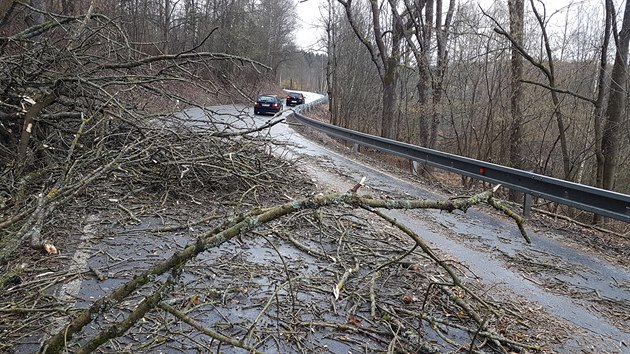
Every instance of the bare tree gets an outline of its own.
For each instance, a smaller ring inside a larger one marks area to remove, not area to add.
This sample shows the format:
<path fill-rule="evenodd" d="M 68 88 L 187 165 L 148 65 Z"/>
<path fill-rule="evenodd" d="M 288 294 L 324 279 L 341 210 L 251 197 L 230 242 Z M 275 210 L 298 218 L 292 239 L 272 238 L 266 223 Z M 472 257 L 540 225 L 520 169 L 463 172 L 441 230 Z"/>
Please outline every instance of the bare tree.
<path fill-rule="evenodd" d="M 363 44 L 356 40 L 356 36 L 348 21 L 339 19 L 338 26 L 335 30 L 335 38 L 334 67 L 333 90 L 334 94 L 333 107 L 334 119 L 341 126 L 377 135 L 381 133 L 381 111 L 383 107 L 379 98 L 379 88 L 382 83 L 376 67 L 372 62 Z M 340 17 L 345 18 L 343 12 Z"/>
<path fill-rule="evenodd" d="M 436 69 L 432 77 L 433 94 L 432 101 L 432 115 L 428 145 L 429 147 L 433 148 L 437 147 L 437 138 L 439 125 L 442 119 L 442 111 L 443 83 L 448 64 L 448 53 L 447 49 L 452 19 L 455 8 L 455 0 L 450 0 L 446 16 L 442 26 L 442 0 L 436 0 L 436 14 L 435 18 L 436 34 L 437 58 L 437 64 Z"/>
<path fill-rule="evenodd" d="M 534 4 L 534 0 L 530 0 L 531 7 L 541 31 L 542 35 L 543 50 L 545 54 L 546 65 L 538 61 L 520 45 L 516 39 L 504 29 L 495 21 L 498 26 L 495 31 L 509 39 L 513 47 L 529 62 L 535 67 L 542 72 L 548 82 L 548 86 L 554 108 L 553 115 L 556 121 L 558 132 L 558 139 L 560 142 L 564 179 L 572 180 L 570 158 L 566 134 L 566 130 L 563 113 L 560 106 L 560 99 L 556 82 L 555 63 L 547 30 L 545 19 L 540 13 Z M 545 3 L 539 2 L 543 7 Z M 537 83 L 529 81 L 533 84 Z"/>
<path fill-rule="evenodd" d="M 413 119 L 418 126 L 419 134 L 418 142 L 422 145 L 435 148 L 437 144 L 438 130 L 442 114 L 441 104 L 444 90 L 443 84 L 448 62 L 448 40 L 455 7 L 455 0 L 450 0 L 445 19 L 443 16 L 443 5 L 441 0 L 434 2 L 433 0 L 417 2 L 405 0 L 403 4 L 405 10 L 401 13 L 392 12 L 398 22 L 402 24 L 405 43 L 415 59 L 414 65 L 417 69 L 417 80 L 416 87 L 418 95 L 417 101 L 419 106 L 418 116 Z M 390 0 L 390 7 L 397 8 L 397 2 Z M 435 65 L 431 64 L 432 57 L 436 58 Z M 408 136 L 412 137 L 414 133 L 408 132 Z"/>
<path fill-rule="evenodd" d="M 326 36 L 326 45 L 327 59 L 326 71 L 327 93 L 329 101 L 329 108 L 331 123 L 332 124 L 338 125 L 337 119 L 338 115 L 334 112 L 333 108 L 335 107 L 335 94 L 334 87 L 337 85 L 336 80 L 336 60 L 337 56 L 336 47 L 336 38 L 337 18 L 335 10 L 335 1 L 331 0 L 328 0 L 327 5 L 328 14 L 324 21 L 325 21 Z"/>
<path fill-rule="evenodd" d="M 376 0 L 370 0 L 369 5 L 372 20 L 371 25 L 372 40 L 368 39 L 367 31 L 361 29 L 355 15 L 356 10 L 352 5 L 352 0 L 337 0 L 344 6 L 348 20 L 357 37 L 369 52 L 371 59 L 377 69 L 382 85 L 382 99 L 381 136 L 394 139 L 397 137 L 398 115 L 398 102 L 397 85 L 399 77 L 400 51 L 400 46 L 403 34 L 402 24 L 398 20 L 399 16 L 393 15 L 392 27 L 386 30 L 382 24 L 382 16 L 388 16 L 388 12 L 382 13 L 383 6 Z M 397 11 L 396 0 L 389 10 L 392 14 Z M 386 41 L 386 37 L 391 39 Z"/>

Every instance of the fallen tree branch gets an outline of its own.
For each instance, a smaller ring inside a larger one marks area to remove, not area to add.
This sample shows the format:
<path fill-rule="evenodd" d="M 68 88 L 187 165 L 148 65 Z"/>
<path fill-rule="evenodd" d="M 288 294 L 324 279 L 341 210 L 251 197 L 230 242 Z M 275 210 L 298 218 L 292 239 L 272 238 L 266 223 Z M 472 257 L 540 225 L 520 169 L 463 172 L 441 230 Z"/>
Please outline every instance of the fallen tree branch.
<path fill-rule="evenodd" d="M 145 297 L 144 299 L 126 319 L 111 326 L 107 329 L 99 333 L 93 338 L 75 352 L 77 354 L 87 354 L 91 353 L 101 345 L 110 340 L 118 337 L 122 335 L 140 320 L 151 310 L 156 307 L 165 294 L 175 283 L 175 279 L 178 275 L 174 274 L 167 279 L 166 282 L 150 295 Z"/>
<path fill-rule="evenodd" d="M 293 201 L 271 208 L 246 214 L 247 216 L 237 217 L 226 221 L 222 225 L 199 236 L 196 243 L 189 245 L 169 258 L 148 269 L 93 303 L 89 308 L 79 312 L 75 318 L 61 330 L 43 343 L 40 353 L 60 353 L 70 339 L 97 316 L 108 310 L 115 304 L 128 296 L 141 286 L 148 283 L 158 276 L 175 267 L 183 266 L 187 262 L 206 250 L 216 247 L 237 236 L 242 235 L 264 224 L 290 214 L 307 209 L 317 209 L 323 207 L 344 204 L 356 207 L 382 207 L 393 209 L 429 208 L 452 211 L 457 209 L 466 211 L 470 206 L 487 202 L 494 192 L 488 191 L 464 199 L 439 201 L 413 200 L 384 200 L 361 197 L 354 193 L 334 193 Z M 446 270 L 458 279 L 450 268 L 442 262 Z M 438 259 L 429 248 L 424 245 L 429 253 Z M 468 292 L 474 297 L 482 302 L 474 293 Z M 460 281 L 458 286 L 465 287 Z M 420 240 L 420 248 L 424 243 Z"/>
<path fill-rule="evenodd" d="M 227 131 L 212 133 L 211 136 L 219 137 L 223 138 L 230 137 L 241 136 L 261 131 L 274 126 L 277 124 L 285 121 L 285 118 L 281 118 L 276 120 L 269 120 L 264 124 L 260 126 L 238 131 Z"/>
<path fill-rule="evenodd" d="M 380 271 L 377 271 L 373 273 L 370 283 L 370 317 L 372 320 L 376 319 L 376 312 L 377 304 L 376 299 L 375 284 L 376 280 L 380 277 Z"/>
<path fill-rule="evenodd" d="M 560 219 L 577 225 L 586 228 L 598 231 L 604 233 L 612 235 L 618 237 L 626 239 L 630 239 L 630 233 L 623 234 L 603 227 L 598 225 L 589 224 L 579 221 L 574 218 L 564 215 L 552 212 L 539 208 L 532 207 L 532 210 L 538 213 L 554 218 Z"/>
<path fill-rule="evenodd" d="M 364 205 L 360 205 L 365 209 L 379 216 L 393 225 L 402 231 L 413 239 L 417 246 L 419 246 L 423 251 L 426 254 L 443 269 L 448 273 L 454 285 L 455 285 L 461 288 L 478 301 L 482 303 L 487 307 L 490 308 L 480 297 L 467 288 L 456 274 L 452 267 L 451 267 L 434 252 L 422 238 L 410 229 L 393 218 L 376 209 L 371 208 Z"/>
<path fill-rule="evenodd" d="M 524 224 L 525 220 L 522 217 L 515 213 L 504 205 L 499 202 L 494 198 L 490 197 L 488 200 L 488 204 L 495 208 L 495 209 L 503 212 L 507 216 L 513 219 L 517 225 L 520 232 L 523 237 L 528 244 L 531 244 L 531 240 L 528 235 L 524 228 Z"/>
<path fill-rule="evenodd" d="M 170 61 L 178 59 L 188 59 L 188 58 L 208 60 L 235 60 L 241 62 L 246 62 L 267 69 L 271 69 L 271 67 L 257 61 L 243 57 L 222 53 L 200 52 L 193 53 L 166 54 L 146 57 L 142 59 L 128 62 L 100 65 L 93 70 L 118 69 L 129 69 L 153 63 L 164 61 Z"/>
<path fill-rule="evenodd" d="M 483 330 L 479 330 L 479 328 L 471 328 L 464 326 L 428 315 L 420 313 L 403 308 L 397 308 L 396 311 L 412 316 L 418 317 L 428 321 L 431 323 L 439 323 L 446 326 L 462 330 L 474 335 L 476 333 L 480 336 L 490 339 L 492 339 L 505 344 L 513 348 L 522 349 L 526 349 L 538 351 L 542 351 L 542 347 L 520 342 L 510 339 L 498 334 Z"/>
<path fill-rule="evenodd" d="M 246 344 L 243 341 L 228 337 L 217 332 L 211 330 L 203 326 L 198 322 L 175 308 L 161 301 L 157 306 L 162 309 L 170 313 L 177 318 L 210 337 L 223 343 L 229 344 L 233 346 L 241 348 L 246 350 L 250 353 L 263 354 L 255 348 Z"/>

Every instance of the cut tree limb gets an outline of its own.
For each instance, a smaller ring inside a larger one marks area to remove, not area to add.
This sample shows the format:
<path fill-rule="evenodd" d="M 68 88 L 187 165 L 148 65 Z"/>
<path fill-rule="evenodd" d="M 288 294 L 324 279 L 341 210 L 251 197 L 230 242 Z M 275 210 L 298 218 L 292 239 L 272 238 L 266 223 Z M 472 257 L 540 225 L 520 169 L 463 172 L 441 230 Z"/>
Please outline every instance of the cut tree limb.
<path fill-rule="evenodd" d="M 307 209 L 317 209 L 323 207 L 345 204 L 355 207 L 363 207 L 397 209 L 427 208 L 451 211 L 458 209 L 464 211 L 473 205 L 487 202 L 494 192 L 488 191 L 463 199 L 439 201 L 415 200 L 383 200 L 361 197 L 354 193 L 334 193 L 293 201 L 267 209 L 261 212 L 258 208 L 255 213 L 250 213 L 228 220 L 218 227 L 199 236 L 196 243 L 189 245 L 169 258 L 146 270 L 126 283 L 121 285 L 105 296 L 94 302 L 89 308 L 82 311 L 67 325 L 57 333 L 44 342 L 39 353 L 59 353 L 64 350 L 67 342 L 95 318 L 111 308 L 115 304 L 123 300 L 140 287 L 150 282 L 156 277 L 176 267 L 180 267 L 206 250 L 218 246 L 239 235 L 245 234 L 261 225 L 299 211 Z"/>
<path fill-rule="evenodd" d="M 41 112 L 45 108 L 52 104 L 57 96 L 54 92 L 46 95 L 33 105 L 24 115 L 24 120 L 16 157 L 17 161 L 24 165 L 26 161 L 26 153 L 30 139 L 34 129 L 35 119 Z"/>

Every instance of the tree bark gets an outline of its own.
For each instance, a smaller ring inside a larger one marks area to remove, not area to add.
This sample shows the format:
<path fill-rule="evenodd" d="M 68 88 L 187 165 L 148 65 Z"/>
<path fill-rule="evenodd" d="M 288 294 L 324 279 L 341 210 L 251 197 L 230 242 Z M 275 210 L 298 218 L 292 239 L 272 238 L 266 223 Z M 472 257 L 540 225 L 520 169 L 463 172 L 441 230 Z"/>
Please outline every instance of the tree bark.
<path fill-rule="evenodd" d="M 602 151 L 602 132 L 603 108 L 605 96 L 607 61 L 607 56 L 611 32 L 613 13 L 612 0 L 606 0 L 605 9 L 605 24 L 604 37 L 600 53 L 600 58 L 597 89 L 597 98 L 595 103 L 594 114 L 595 147 L 596 165 L 595 186 L 603 189 L 603 180 L 604 158 Z"/>
<path fill-rule="evenodd" d="M 509 11 L 510 33 L 516 43 L 511 45 L 511 80 L 510 107 L 512 118 L 510 126 L 509 151 L 509 159 L 512 167 L 520 169 L 524 167 L 522 132 L 523 116 L 521 103 L 523 94 L 522 84 L 523 74 L 523 58 L 518 50 L 518 46 L 523 47 L 524 31 L 524 0 L 508 0 Z M 521 194 L 514 190 L 510 190 L 510 200 L 517 202 Z"/>
<path fill-rule="evenodd" d="M 53 92 L 43 97 L 28 110 L 24 116 L 24 120 L 20 140 L 18 146 L 16 158 L 18 163 L 25 163 L 26 153 L 31 136 L 35 128 L 35 117 L 37 117 L 43 109 L 47 107 L 53 102 L 56 96 Z"/>
<path fill-rule="evenodd" d="M 608 48 L 609 46 L 614 8 L 611 0 L 606 0 L 605 5 L 605 21 L 604 36 L 601 48 L 597 86 L 597 98 L 594 104 L 594 126 L 595 142 L 594 146 L 596 162 L 595 175 L 595 186 L 599 188 L 603 188 L 604 156 L 602 152 L 602 134 L 603 108 L 605 96 L 606 82 L 607 60 Z M 592 222 L 595 224 L 601 223 L 602 219 L 599 214 L 594 214 Z"/>
<path fill-rule="evenodd" d="M 346 1 L 338 0 L 344 7 L 346 12 L 346 16 L 355 34 L 368 51 L 378 71 L 382 84 L 383 91 L 382 96 L 381 136 L 386 138 L 395 139 L 397 136 L 398 96 L 396 91 L 399 75 L 400 53 L 400 44 L 403 34 L 402 35 L 403 28 L 399 21 L 400 17 L 397 12 L 397 0 L 390 0 L 393 20 L 392 29 L 384 32 L 381 26 L 381 8 L 376 0 L 370 0 L 370 8 L 372 19 L 374 43 L 367 39 L 367 36 L 362 33 L 354 17 L 351 0 Z M 390 45 L 385 44 L 384 36 L 390 35 L 392 39 Z"/>
<path fill-rule="evenodd" d="M 512 118 L 510 129 L 510 152 L 509 156 L 511 165 L 516 168 L 523 168 L 522 135 L 523 116 L 521 104 L 522 100 L 523 59 L 518 49 L 518 46 L 523 46 L 524 31 L 523 27 L 524 11 L 524 0 L 508 0 L 509 9 L 510 29 L 511 35 L 516 43 L 512 44 L 511 49 L 511 84 L 510 107 Z"/>
<path fill-rule="evenodd" d="M 436 14 L 435 18 L 436 30 L 437 54 L 437 66 L 436 71 L 433 76 L 433 88 L 432 115 L 428 147 L 434 149 L 438 148 L 438 143 L 437 139 L 439 127 L 442 120 L 442 107 L 441 107 L 443 92 L 443 84 L 448 62 L 448 55 L 447 46 L 453 14 L 455 9 L 455 0 L 450 0 L 444 24 L 442 26 L 442 0 L 437 0 L 436 5 Z"/>
<path fill-rule="evenodd" d="M 503 35 L 510 40 L 512 47 L 518 49 L 518 52 L 529 62 L 543 73 L 547 79 L 549 83 L 547 87 L 550 91 L 551 96 L 554 107 L 553 115 L 556 120 L 558 131 L 558 140 L 560 141 L 564 179 L 571 180 L 571 165 L 566 134 L 566 128 L 564 122 L 564 117 L 560 107 L 560 101 L 556 85 L 555 68 L 550 41 L 547 33 L 545 20 L 540 14 L 536 8 L 533 0 L 530 0 L 531 7 L 542 33 L 542 39 L 548 67 L 541 62 L 531 56 L 511 35 L 501 28 L 494 28 L 495 32 Z"/>
<path fill-rule="evenodd" d="M 381 124 L 381 136 L 386 138 L 393 139 L 397 139 L 397 119 L 396 115 L 398 96 L 397 92 L 398 70 L 397 65 L 387 65 L 385 75 L 382 80 L 383 86 L 383 108 Z M 397 59 L 390 58 L 389 61 L 392 62 Z"/>
<path fill-rule="evenodd" d="M 605 113 L 605 120 L 602 138 L 602 146 L 601 150 L 604 157 L 604 161 L 602 175 L 602 186 L 606 189 L 612 190 L 614 186 L 616 169 L 618 161 L 618 154 L 621 142 L 620 133 L 625 105 L 626 99 L 627 63 L 630 38 L 630 2 L 626 2 L 622 24 L 622 27 L 618 34 L 616 55 L 612 70 L 609 97 Z"/>
<path fill-rule="evenodd" d="M 420 57 L 418 66 L 419 70 L 418 94 L 420 107 L 420 128 L 421 146 L 430 147 L 430 139 L 431 131 L 430 124 L 432 108 L 430 101 L 432 84 L 431 83 L 430 53 L 431 41 L 434 23 L 433 13 L 434 9 L 434 0 L 426 0 L 424 6 L 425 18 L 423 22 L 420 18 L 420 23 L 416 23 L 416 26 L 421 27 L 415 30 L 422 35 L 416 35 L 420 45 L 418 56 Z M 420 12 L 422 9 L 421 7 L 416 10 Z"/>

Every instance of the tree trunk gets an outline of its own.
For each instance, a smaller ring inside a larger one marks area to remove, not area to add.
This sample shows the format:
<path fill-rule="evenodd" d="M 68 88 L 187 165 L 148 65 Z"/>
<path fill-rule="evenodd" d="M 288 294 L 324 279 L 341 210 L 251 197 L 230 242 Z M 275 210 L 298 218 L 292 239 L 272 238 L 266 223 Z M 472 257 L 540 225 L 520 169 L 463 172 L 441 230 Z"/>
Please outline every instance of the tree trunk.
<path fill-rule="evenodd" d="M 607 61 L 608 48 L 610 39 L 613 14 L 612 0 L 606 0 L 605 18 L 605 28 L 604 37 L 601 49 L 597 88 L 597 99 L 595 104 L 594 115 L 595 148 L 596 166 L 595 186 L 603 189 L 603 180 L 604 158 L 602 151 L 602 134 L 603 108 L 605 96 Z"/>
<path fill-rule="evenodd" d="M 626 70 L 630 38 L 630 2 L 626 2 L 621 30 L 619 31 L 618 45 L 611 75 L 610 92 L 607 107 L 605 113 L 605 120 L 602 138 L 602 153 L 604 157 L 604 167 L 602 175 L 603 188 L 612 190 L 614 186 L 618 155 L 621 142 L 619 134 L 622 126 L 622 119 L 624 111 L 626 98 L 626 94 L 625 90 L 627 78 L 627 72 Z"/>
<path fill-rule="evenodd" d="M 595 142 L 594 147 L 596 160 L 595 181 L 595 186 L 599 188 L 603 188 L 604 156 L 602 152 L 602 129 L 603 113 L 602 111 L 605 97 L 607 58 L 609 43 L 610 39 L 613 14 L 612 0 L 606 0 L 605 9 L 605 25 L 603 42 L 601 48 L 597 87 L 597 97 L 594 109 L 594 124 Z M 593 224 L 599 224 L 603 219 L 597 214 L 593 214 Z"/>
<path fill-rule="evenodd" d="M 442 99 L 442 80 L 438 79 L 433 90 L 432 103 L 432 109 L 430 131 L 428 143 L 427 147 L 434 149 L 438 149 L 437 142 L 438 130 L 442 115 L 441 101 Z"/>
<path fill-rule="evenodd" d="M 326 79 L 328 99 L 328 108 L 331 119 L 330 124 L 336 124 L 337 119 L 333 108 L 334 106 L 333 102 L 334 98 L 334 80 L 336 51 L 335 46 L 335 17 L 334 4 L 332 0 L 328 0 L 328 17 L 326 25 L 327 41 L 327 52 Z"/>
<path fill-rule="evenodd" d="M 437 0 L 436 5 L 435 28 L 437 47 L 437 69 L 433 76 L 433 85 L 432 116 L 428 146 L 431 149 L 439 149 L 437 139 L 439 127 L 442 120 L 442 109 L 441 105 L 443 93 L 443 84 L 448 62 L 448 55 L 447 46 L 451 23 L 455 7 L 455 0 L 450 0 L 444 24 L 442 26 L 442 0 Z"/>
<path fill-rule="evenodd" d="M 428 59 L 424 60 L 425 53 L 423 53 L 419 56 L 424 59 L 418 62 L 418 73 L 419 75 L 416 87 L 418 94 L 419 116 L 418 120 L 419 138 L 418 143 L 422 146 L 428 147 L 429 135 L 429 105 L 430 85 L 429 87 L 430 77 L 428 65 Z"/>
<path fill-rule="evenodd" d="M 397 131 L 396 117 L 397 105 L 397 90 L 396 90 L 398 78 L 398 69 L 396 65 L 387 65 L 385 75 L 382 81 L 383 85 L 383 108 L 381 126 L 381 136 L 390 139 L 396 139 Z M 389 61 L 394 61 L 395 59 L 390 58 Z"/>
<path fill-rule="evenodd" d="M 424 27 L 421 31 L 422 35 L 421 39 L 421 52 L 420 54 L 421 60 L 418 65 L 419 73 L 419 81 L 418 86 L 420 109 L 420 120 L 421 144 L 426 147 L 430 147 L 431 123 L 432 111 L 430 102 L 431 88 L 433 85 L 431 83 L 430 62 L 429 55 L 430 57 L 431 40 L 434 22 L 433 20 L 434 0 L 429 0 L 425 2 L 425 16 Z"/>
<path fill-rule="evenodd" d="M 161 36 L 162 36 L 161 40 L 163 41 L 162 46 L 162 50 L 164 54 L 168 54 L 169 50 L 168 44 L 169 40 L 169 33 L 171 22 L 171 3 L 170 5 L 171 0 L 164 0 L 163 9 L 163 15 L 161 23 L 162 28 L 161 29 Z"/>
<path fill-rule="evenodd" d="M 523 30 L 524 9 L 524 0 L 508 0 L 509 7 L 510 33 L 517 45 L 512 44 L 511 49 L 511 84 L 510 107 L 512 118 L 510 126 L 509 159 L 512 167 L 521 169 L 524 168 L 522 141 L 522 134 L 523 116 L 521 104 L 522 98 L 523 58 L 516 45 L 523 47 L 524 29 Z M 515 202 L 516 194 L 511 193 L 511 199 Z"/>
<path fill-rule="evenodd" d="M 400 21 L 400 15 L 396 12 L 398 11 L 397 0 L 390 0 L 392 14 L 392 26 L 391 30 L 383 31 L 381 22 L 382 8 L 377 0 L 370 0 L 370 8 L 372 19 L 373 32 L 372 35 L 374 42 L 371 42 L 365 34 L 363 34 L 359 25 L 355 20 L 351 5 L 352 1 L 337 0 L 346 9 L 346 16 L 353 31 L 357 37 L 366 48 L 370 54 L 371 58 L 377 69 L 382 83 L 383 94 L 382 95 L 383 102 L 382 103 L 383 110 L 381 118 L 381 136 L 393 139 L 397 138 L 398 102 L 398 97 L 396 89 L 399 76 L 400 52 L 400 45 L 403 35 L 403 27 Z M 387 43 L 384 39 L 386 33 L 391 35 L 391 43 Z"/>

